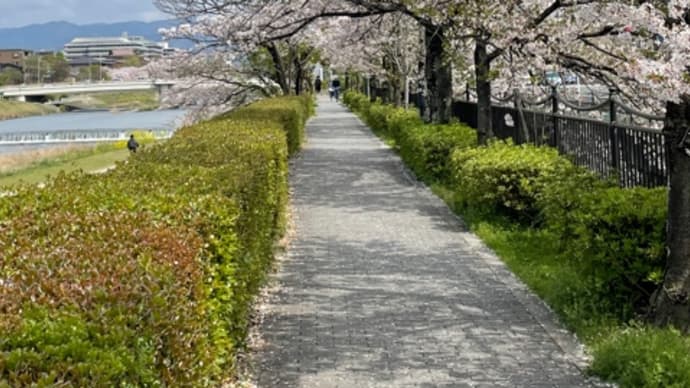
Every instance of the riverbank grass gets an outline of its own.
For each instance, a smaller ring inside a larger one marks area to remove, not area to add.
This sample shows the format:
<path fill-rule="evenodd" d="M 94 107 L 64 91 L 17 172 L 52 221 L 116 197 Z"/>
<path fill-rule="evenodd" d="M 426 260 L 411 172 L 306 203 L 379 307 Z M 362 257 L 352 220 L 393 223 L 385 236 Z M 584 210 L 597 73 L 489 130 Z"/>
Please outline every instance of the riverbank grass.
<path fill-rule="evenodd" d="M 81 107 L 91 109 L 131 110 L 146 111 L 158 109 L 160 105 L 157 91 L 129 91 L 125 92 L 92 93 L 72 96 L 68 100 Z"/>
<path fill-rule="evenodd" d="M 97 172 L 105 170 L 115 165 L 117 162 L 126 160 L 129 155 L 129 151 L 125 149 L 117 149 L 98 153 L 96 150 L 83 150 L 71 151 L 58 157 L 46 159 L 32 164 L 22 169 L 0 175 L 0 187 L 5 187 L 21 183 L 33 184 L 43 182 L 50 176 L 55 176 L 61 172 L 70 172 L 80 170 L 88 172 Z"/>
<path fill-rule="evenodd" d="M 53 106 L 41 104 L 4 100 L 0 100 L 0 120 L 4 120 L 13 119 L 31 116 L 52 114 L 60 111 Z"/>

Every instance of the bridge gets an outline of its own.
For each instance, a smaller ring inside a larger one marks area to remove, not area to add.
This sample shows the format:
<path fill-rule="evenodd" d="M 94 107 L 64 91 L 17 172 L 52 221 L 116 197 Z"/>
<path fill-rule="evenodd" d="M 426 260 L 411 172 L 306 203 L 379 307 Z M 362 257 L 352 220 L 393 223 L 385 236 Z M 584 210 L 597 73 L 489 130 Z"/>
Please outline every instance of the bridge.
<path fill-rule="evenodd" d="M 64 95 L 86 93 L 131 91 L 148 90 L 157 90 L 160 96 L 166 91 L 176 84 L 176 81 L 170 80 L 142 80 L 140 81 L 105 81 L 91 82 L 69 83 L 62 83 L 27 85 L 22 85 L 8 86 L 0 88 L 0 95 L 4 98 L 14 99 L 20 101 L 32 101 L 39 102 L 46 101 L 48 95 Z"/>

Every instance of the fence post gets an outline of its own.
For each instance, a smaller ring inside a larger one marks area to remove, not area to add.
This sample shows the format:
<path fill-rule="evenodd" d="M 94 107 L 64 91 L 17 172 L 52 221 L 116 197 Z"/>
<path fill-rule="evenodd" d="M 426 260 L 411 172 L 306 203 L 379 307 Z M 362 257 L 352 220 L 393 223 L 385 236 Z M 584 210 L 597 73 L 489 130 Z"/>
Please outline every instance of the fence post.
<path fill-rule="evenodd" d="M 530 143 L 531 140 L 530 137 L 529 129 L 525 120 L 522 108 L 522 101 L 521 96 L 518 89 L 516 87 L 513 91 L 513 100 L 517 115 L 514 120 L 514 124 L 516 129 L 516 136 L 522 134 L 524 143 Z M 518 126 L 522 130 L 520 131 L 518 130 Z M 534 143 L 537 144 L 537 142 Z"/>
<path fill-rule="evenodd" d="M 557 116 L 559 112 L 559 107 L 557 86 L 553 85 L 551 88 L 552 116 L 553 135 L 555 140 L 555 147 L 560 150 L 560 136 L 558 126 L 558 118 Z"/>
<path fill-rule="evenodd" d="M 609 102 L 609 133 L 610 141 L 611 163 L 611 167 L 616 170 L 619 169 L 619 149 L 616 124 L 617 118 L 617 110 L 615 98 L 616 94 L 616 89 L 610 89 Z"/>
<path fill-rule="evenodd" d="M 369 74 L 367 74 L 367 97 L 369 97 L 369 101 L 371 101 L 371 83 Z"/>

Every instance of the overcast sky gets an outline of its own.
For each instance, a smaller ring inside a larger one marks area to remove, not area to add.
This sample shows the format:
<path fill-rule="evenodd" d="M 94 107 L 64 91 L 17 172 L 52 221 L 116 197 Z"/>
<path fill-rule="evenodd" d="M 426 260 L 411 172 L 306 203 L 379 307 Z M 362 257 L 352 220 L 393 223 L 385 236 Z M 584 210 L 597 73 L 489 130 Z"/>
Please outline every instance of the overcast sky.
<path fill-rule="evenodd" d="M 31 24 L 44 23 L 52 21 L 67 21 L 77 24 L 108 23 L 133 20 L 140 21 L 152 21 L 170 18 L 158 10 L 153 4 L 153 0 L 0 0 L 0 28 L 25 26 Z"/>

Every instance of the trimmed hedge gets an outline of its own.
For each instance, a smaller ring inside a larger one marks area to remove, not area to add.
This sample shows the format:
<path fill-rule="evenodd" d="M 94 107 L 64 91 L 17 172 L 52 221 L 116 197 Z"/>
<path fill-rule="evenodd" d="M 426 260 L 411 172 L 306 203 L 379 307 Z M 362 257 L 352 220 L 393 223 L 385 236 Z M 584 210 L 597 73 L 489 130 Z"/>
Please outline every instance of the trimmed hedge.
<path fill-rule="evenodd" d="M 169 141 L 136 154 L 116 169 L 100 176 L 81 174 L 62 175 L 48 181 L 43 189 L 27 186 L 14 188 L 14 196 L 0 198 L 0 332 L 0 385 L 149 386 L 215 386 L 234 375 L 235 352 L 244 345 L 250 302 L 261 284 L 272 259 L 273 243 L 284 227 L 287 198 L 287 134 L 303 133 L 303 126 L 312 106 L 293 98 L 282 117 L 274 116 L 280 102 L 263 101 L 247 108 L 258 118 L 263 105 L 267 107 L 262 121 L 248 121 L 225 117 L 183 128 Z M 301 118 L 297 121 L 285 121 L 287 116 Z"/>
<path fill-rule="evenodd" d="M 427 125 L 403 126 L 399 132 L 397 144 L 400 148 L 400 153 L 403 158 L 417 175 L 436 181 L 447 182 L 452 178 L 452 169 L 450 163 L 450 156 L 454 151 L 468 149 L 477 145 L 477 135 L 475 130 L 463 124 L 449 124 L 447 125 Z"/>
<path fill-rule="evenodd" d="M 553 148 L 526 145 L 515 146 L 511 142 L 493 141 L 488 146 L 456 151 L 452 154 L 451 165 L 461 203 L 465 206 L 477 209 L 484 209 L 506 215 L 517 221 L 532 223 L 536 222 L 539 212 L 536 202 L 550 180 L 567 176 L 573 165 Z"/>
<path fill-rule="evenodd" d="M 222 120 L 229 119 L 247 121 L 259 121 L 270 119 L 281 124 L 287 135 L 288 146 L 288 150 L 290 157 L 299 151 L 305 136 L 304 129 L 306 121 L 314 112 L 314 105 L 312 97 L 300 96 L 286 96 L 260 101 L 245 107 L 240 108 L 222 116 Z"/>

